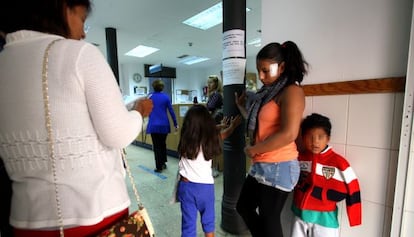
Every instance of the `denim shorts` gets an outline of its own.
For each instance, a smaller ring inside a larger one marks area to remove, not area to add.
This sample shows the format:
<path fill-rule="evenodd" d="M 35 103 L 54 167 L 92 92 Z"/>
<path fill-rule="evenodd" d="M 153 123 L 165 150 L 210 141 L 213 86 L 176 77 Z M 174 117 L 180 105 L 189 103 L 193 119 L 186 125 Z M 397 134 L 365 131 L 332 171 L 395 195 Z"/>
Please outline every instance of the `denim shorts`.
<path fill-rule="evenodd" d="M 277 188 L 283 191 L 291 192 L 297 183 L 300 173 L 300 168 L 299 163 L 297 159 L 289 161 L 284 162 L 268 163 L 254 163 L 250 169 L 249 174 L 256 179 L 259 183 Z"/>

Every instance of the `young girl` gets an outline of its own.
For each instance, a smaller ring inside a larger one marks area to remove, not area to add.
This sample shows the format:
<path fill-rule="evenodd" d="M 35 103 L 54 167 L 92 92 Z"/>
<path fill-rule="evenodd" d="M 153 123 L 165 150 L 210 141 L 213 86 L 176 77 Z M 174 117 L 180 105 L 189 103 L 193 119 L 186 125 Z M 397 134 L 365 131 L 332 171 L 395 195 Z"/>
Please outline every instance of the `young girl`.
<path fill-rule="evenodd" d="M 223 119 L 223 121 L 229 121 L 229 125 L 220 131 L 217 127 L 213 118 L 206 107 L 202 105 L 195 105 L 188 110 L 185 116 L 181 131 L 181 135 L 178 147 L 178 152 L 180 157 L 179 166 L 180 181 L 178 185 L 177 196 L 181 204 L 182 218 L 182 237 L 195 237 L 197 234 L 196 228 L 197 212 L 200 212 L 202 227 L 206 237 L 214 237 L 215 223 L 215 210 L 214 205 L 215 201 L 214 186 L 214 180 L 211 167 L 213 157 L 218 156 L 221 152 L 221 139 L 225 139 L 241 122 L 241 117 L 237 116 L 233 119 Z"/>

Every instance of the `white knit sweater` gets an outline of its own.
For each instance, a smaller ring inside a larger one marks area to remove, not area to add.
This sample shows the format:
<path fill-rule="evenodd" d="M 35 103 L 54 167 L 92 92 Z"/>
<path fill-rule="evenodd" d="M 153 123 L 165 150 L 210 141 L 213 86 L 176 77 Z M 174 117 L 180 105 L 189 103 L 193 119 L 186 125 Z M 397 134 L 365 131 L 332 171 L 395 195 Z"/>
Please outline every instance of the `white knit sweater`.
<path fill-rule="evenodd" d="M 111 70 L 104 57 L 96 47 L 86 42 L 64 39 L 56 43 L 50 50 L 48 78 L 53 133 L 55 138 L 55 151 L 57 162 L 58 185 L 65 226 L 91 225 L 100 222 L 103 218 L 127 208 L 130 204 L 125 183 L 125 174 L 119 148 L 125 147 L 135 139 L 140 131 L 142 118 L 137 111 L 128 112 L 123 102 L 121 93 Z M 47 146 L 47 141 L 42 94 L 42 62 L 45 49 L 48 44 L 59 36 L 30 31 L 20 31 L 7 35 L 5 48 L 0 54 L 0 155 L 5 163 L 6 169 L 13 182 L 13 192 L 10 222 L 14 227 L 28 229 L 41 228 L 41 229 L 58 227 L 54 186 L 50 158 Z"/>

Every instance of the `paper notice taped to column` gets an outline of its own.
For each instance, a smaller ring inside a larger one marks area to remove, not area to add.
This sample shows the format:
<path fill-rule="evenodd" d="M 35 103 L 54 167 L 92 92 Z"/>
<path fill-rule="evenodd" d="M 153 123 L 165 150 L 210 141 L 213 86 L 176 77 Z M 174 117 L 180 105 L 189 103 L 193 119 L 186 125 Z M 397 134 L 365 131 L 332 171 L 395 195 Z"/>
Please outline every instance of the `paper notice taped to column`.
<path fill-rule="evenodd" d="M 229 58 L 224 60 L 223 61 L 223 84 L 224 86 L 234 84 L 243 84 L 245 75 L 246 59 L 240 58 Z"/>

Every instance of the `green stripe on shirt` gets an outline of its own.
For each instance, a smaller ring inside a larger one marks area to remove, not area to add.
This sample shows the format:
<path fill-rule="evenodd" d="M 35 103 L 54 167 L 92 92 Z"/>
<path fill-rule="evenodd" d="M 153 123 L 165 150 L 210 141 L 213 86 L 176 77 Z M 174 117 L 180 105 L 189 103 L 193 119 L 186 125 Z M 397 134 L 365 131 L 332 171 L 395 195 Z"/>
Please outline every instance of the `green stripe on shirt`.
<path fill-rule="evenodd" d="M 338 208 L 334 211 L 326 212 L 315 211 L 309 210 L 301 210 L 294 205 L 292 205 L 291 209 L 295 215 L 301 219 L 306 222 L 317 224 L 326 227 L 333 228 L 337 228 L 339 227 L 338 218 L 337 220 Z"/>

